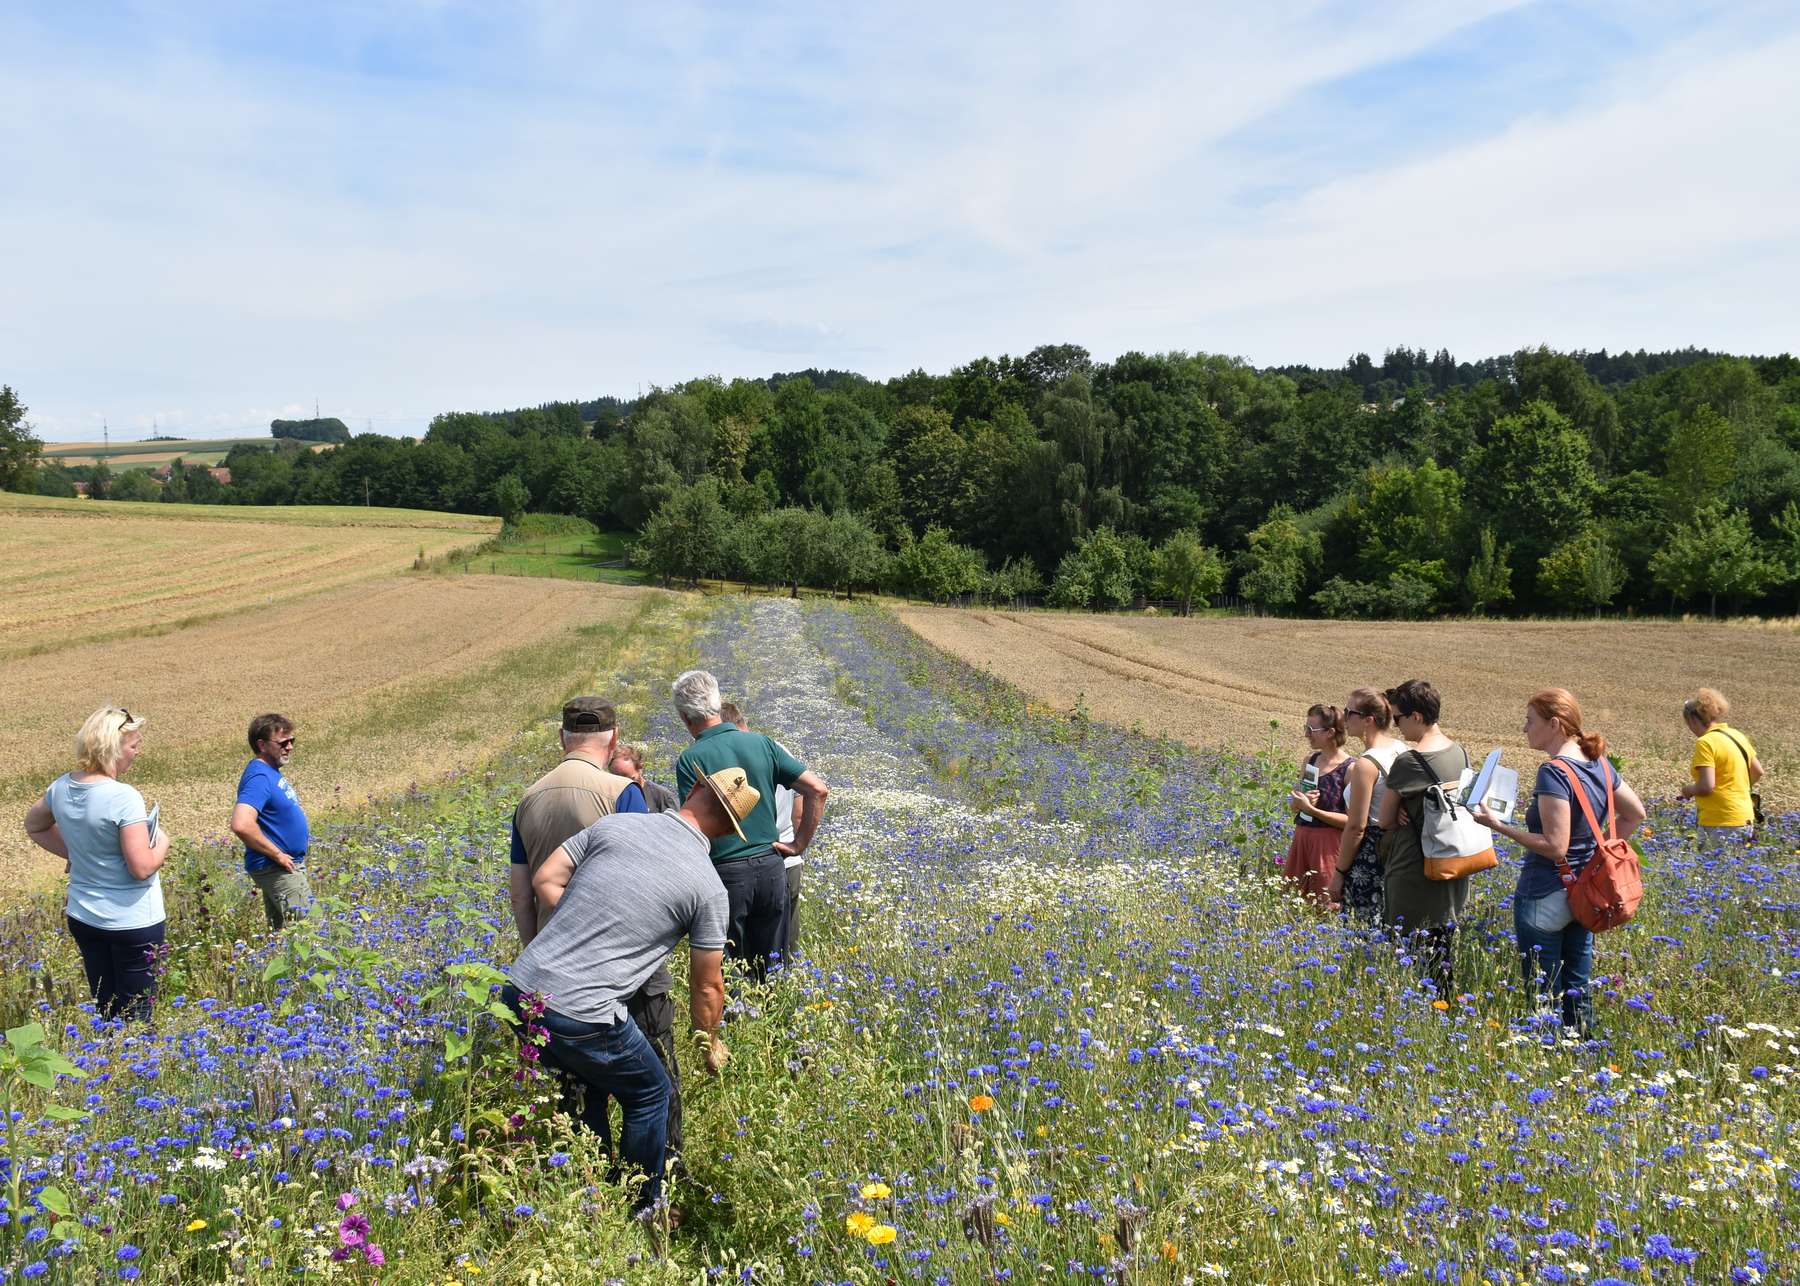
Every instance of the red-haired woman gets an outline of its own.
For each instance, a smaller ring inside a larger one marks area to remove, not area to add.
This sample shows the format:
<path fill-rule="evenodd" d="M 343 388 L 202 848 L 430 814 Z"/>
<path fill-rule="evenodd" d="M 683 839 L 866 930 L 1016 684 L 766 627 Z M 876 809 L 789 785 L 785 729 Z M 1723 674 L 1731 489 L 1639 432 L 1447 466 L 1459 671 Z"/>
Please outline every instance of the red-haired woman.
<path fill-rule="evenodd" d="M 1536 984 L 1559 1017 L 1563 1031 L 1585 1036 L 1591 1021 L 1590 983 L 1593 934 L 1573 919 L 1561 866 L 1568 867 L 1570 883 L 1596 851 L 1597 840 L 1572 792 L 1570 779 L 1555 761 L 1569 766 L 1603 830 L 1606 826 L 1609 788 L 1616 807 L 1615 827 L 1620 838 L 1630 837 L 1645 819 L 1644 805 L 1607 759 L 1605 737 L 1584 728 L 1581 709 L 1572 693 L 1556 687 L 1536 693 L 1527 704 L 1524 731 L 1529 746 L 1551 757 L 1538 771 L 1524 830 L 1501 822 L 1481 806 L 1473 810 L 1476 819 L 1526 849 L 1514 901 L 1515 931 L 1522 968 L 1528 985 Z"/>
<path fill-rule="evenodd" d="M 1308 712 L 1304 731 L 1310 748 L 1302 766 L 1308 770 L 1308 784 L 1289 793 L 1289 809 L 1296 814 L 1296 826 L 1283 866 L 1283 875 L 1305 893 L 1328 905 L 1330 883 L 1339 849 L 1340 832 L 1346 824 L 1345 791 L 1348 770 L 1353 760 L 1343 750 L 1346 734 L 1342 714 L 1336 706 L 1314 704 Z"/>

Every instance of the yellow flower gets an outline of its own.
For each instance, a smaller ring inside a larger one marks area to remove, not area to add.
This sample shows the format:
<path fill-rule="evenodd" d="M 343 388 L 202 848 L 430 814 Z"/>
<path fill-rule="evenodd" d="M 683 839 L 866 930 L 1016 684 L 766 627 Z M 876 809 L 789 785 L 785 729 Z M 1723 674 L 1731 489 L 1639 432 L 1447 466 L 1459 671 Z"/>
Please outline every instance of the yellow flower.
<path fill-rule="evenodd" d="M 1010 1227 L 1013 1223 L 1012 1217 L 1003 1212 L 996 1212 L 994 1216 L 996 1222 L 1005 1227 Z"/>
<path fill-rule="evenodd" d="M 872 1182 L 862 1186 L 860 1194 L 863 1199 L 870 1200 L 887 1199 L 891 1194 L 889 1186 L 884 1183 Z"/>
<path fill-rule="evenodd" d="M 874 1217 L 864 1212 L 855 1212 L 846 1217 L 845 1225 L 847 1233 L 853 1236 L 862 1237 L 875 1225 Z"/>
<path fill-rule="evenodd" d="M 206 1220 L 200 1218 L 196 1218 L 187 1225 L 186 1230 L 191 1233 L 203 1230 L 207 1228 L 208 1224 Z"/>
<path fill-rule="evenodd" d="M 1038 1125 L 1035 1132 L 1037 1137 L 1042 1138 L 1047 1137 L 1049 1132 L 1047 1125 Z"/>
<path fill-rule="evenodd" d="M 1172 1241 L 1164 1240 L 1161 1245 L 1160 1252 L 1163 1259 L 1168 1262 L 1174 1262 L 1177 1257 L 1177 1247 Z"/>
<path fill-rule="evenodd" d="M 968 1106 L 971 1111 L 978 1113 L 991 1109 L 994 1105 L 995 1101 L 992 1096 L 985 1094 L 976 1094 L 969 1097 Z"/>
<path fill-rule="evenodd" d="M 1434 1008 L 1441 1011 L 1448 1011 L 1449 1004 L 1446 1000 L 1440 999 L 1432 1002 Z"/>
<path fill-rule="evenodd" d="M 866 1235 L 866 1240 L 872 1245 L 879 1246 L 888 1244 L 894 1241 L 897 1235 L 897 1231 L 893 1226 L 885 1224 L 878 1224 L 871 1228 Z"/>

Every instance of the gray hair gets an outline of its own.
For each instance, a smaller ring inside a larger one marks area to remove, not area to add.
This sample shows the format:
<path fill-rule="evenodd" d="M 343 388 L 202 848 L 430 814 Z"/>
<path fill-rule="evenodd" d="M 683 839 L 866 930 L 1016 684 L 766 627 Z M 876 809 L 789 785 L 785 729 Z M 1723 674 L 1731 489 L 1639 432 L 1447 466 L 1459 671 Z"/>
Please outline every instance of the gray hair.
<path fill-rule="evenodd" d="M 718 683 L 712 674 L 703 670 L 691 670 L 681 674 L 673 683 L 672 690 L 676 710 L 685 721 L 699 722 L 719 716 L 722 702 Z"/>

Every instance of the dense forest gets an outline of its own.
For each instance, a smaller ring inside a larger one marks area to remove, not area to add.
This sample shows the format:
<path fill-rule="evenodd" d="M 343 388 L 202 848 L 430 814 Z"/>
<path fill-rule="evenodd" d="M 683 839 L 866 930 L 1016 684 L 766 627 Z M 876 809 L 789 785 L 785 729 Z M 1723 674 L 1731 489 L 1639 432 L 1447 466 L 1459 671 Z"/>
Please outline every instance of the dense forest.
<path fill-rule="evenodd" d="M 1403 347 L 1334 368 L 1263 368 L 1211 354 L 1127 354 L 1107 364 L 1068 344 L 879 381 L 840 371 L 807 371 L 760 380 L 700 379 L 641 397 L 437 416 L 421 441 L 362 435 L 323 453 L 290 441 L 233 450 L 226 487 L 199 469 L 180 470 L 160 492 L 165 498 L 248 503 L 364 503 L 498 513 L 555 512 L 641 533 L 640 556 L 665 578 L 705 575 L 843 587 L 884 584 L 935 597 L 1044 595 L 1055 604 L 1109 608 L 1157 595 L 1183 599 L 1228 591 L 1268 612 L 1408 617 L 1448 612 L 1749 611 L 1792 614 L 1800 587 L 1800 359 L 1735 357 L 1691 349 L 1667 353 L 1558 353 L 1542 348 L 1472 363 Z"/>

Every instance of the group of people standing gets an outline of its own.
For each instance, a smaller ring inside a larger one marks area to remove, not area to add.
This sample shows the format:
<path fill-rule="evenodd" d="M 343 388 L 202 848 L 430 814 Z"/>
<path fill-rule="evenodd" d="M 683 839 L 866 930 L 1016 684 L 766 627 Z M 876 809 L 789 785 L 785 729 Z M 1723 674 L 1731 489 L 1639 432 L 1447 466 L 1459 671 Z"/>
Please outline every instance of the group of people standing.
<path fill-rule="evenodd" d="M 1385 691 L 1366 686 L 1351 693 L 1344 707 L 1315 703 L 1306 714 L 1306 782 L 1287 797 L 1297 821 L 1282 873 L 1307 895 L 1364 923 L 1381 925 L 1408 946 L 1441 1000 L 1454 994 L 1454 939 L 1468 902 L 1470 878 L 1430 879 L 1422 841 L 1424 795 L 1434 786 L 1454 787 L 1472 764 L 1468 752 L 1443 732 L 1441 695 L 1430 682 L 1414 678 Z M 1590 1026 L 1593 934 L 1574 919 L 1566 891 L 1597 850 L 1598 839 L 1573 791 L 1580 788 L 1601 829 L 1628 840 L 1646 819 L 1644 803 L 1607 758 L 1605 737 L 1585 727 L 1580 704 L 1566 689 L 1548 688 L 1531 696 L 1524 711 L 1524 739 L 1547 759 L 1538 769 L 1521 827 L 1476 804 L 1473 818 L 1525 851 L 1513 899 L 1515 939 L 1523 975 L 1557 1013 L 1563 1029 L 1584 1034 Z M 1683 718 L 1696 740 L 1690 781 L 1679 794 L 1698 800 L 1699 832 L 1709 846 L 1752 839 L 1761 804 L 1753 789 L 1764 773 L 1753 744 L 1725 722 L 1730 706 L 1714 689 L 1702 689 L 1683 705 Z M 1354 756 L 1344 748 L 1351 736 L 1363 746 Z"/>
<path fill-rule="evenodd" d="M 166 945 L 166 916 L 160 878 L 172 838 L 138 790 L 122 780 L 141 754 L 146 719 L 122 707 L 106 706 L 91 713 L 75 736 L 75 769 L 57 778 L 28 810 L 24 824 L 30 840 L 64 861 L 69 883 L 65 910 L 69 931 L 80 953 L 90 993 L 103 1017 L 148 1020 L 155 997 L 158 963 Z M 297 744 L 293 722 L 278 713 L 257 715 L 247 729 L 252 756 L 241 773 L 228 827 L 244 846 L 244 868 L 261 895 L 268 922 L 277 930 L 313 900 L 303 867 L 310 840 L 309 825 L 296 791 L 283 772 Z"/>
<path fill-rule="evenodd" d="M 689 1022 L 705 1068 L 716 1075 L 729 1056 L 720 1034 L 725 1002 L 724 960 L 737 960 L 746 981 L 761 982 L 773 961 L 791 957 L 799 938 L 799 889 L 804 856 L 822 817 L 829 786 L 780 742 L 750 730 L 739 707 L 723 701 L 714 675 L 695 669 L 676 678 L 672 691 L 677 712 L 692 740 L 676 761 L 673 792 L 643 778 L 643 751 L 619 742 L 615 708 L 597 697 L 575 698 L 562 711 L 560 762 L 525 791 L 512 819 L 510 899 L 523 950 L 511 968 L 502 999 L 518 1017 L 527 1052 L 562 1074 L 569 1113 L 611 1143 L 610 1103 L 620 1107 L 619 1154 L 645 1175 L 637 1206 L 648 1211 L 659 1201 L 667 1162 L 682 1151 L 679 1067 L 669 956 L 684 937 L 689 941 Z"/>
<path fill-rule="evenodd" d="M 575 697 L 560 711 L 560 761 L 524 792 L 511 819 L 508 892 L 522 947 L 502 996 L 518 1015 L 528 1051 L 561 1073 L 572 1115 L 610 1140 L 609 1103 L 621 1105 L 620 1153 L 646 1176 L 638 1204 L 647 1209 L 659 1199 L 666 1158 L 681 1149 L 681 1119 L 670 957 L 683 937 L 689 941 L 690 1021 L 704 1065 L 715 1074 L 729 1056 L 720 1034 L 725 1002 L 724 960 L 738 960 L 743 977 L 757 983 L 798 945 L 801 872 L 830 791 L 823 779 L 775 739 L 750 731 L 739 708 L 723 701 L 714 675 L 694 669 L 675 679 L 672 698 L 691 741 L 675 763 L 675 790 L 645 778 L 643 749 L 620 742 L 615 707 L 597 696 Z M 57 778 L 27 812 L 25 826 L 33 842 L 65 861 L 69 882 L 65 912 L 97 1009 L 106 1018 L 148 1020 L 167 929 L 160 877 L 171 838 L 139 791 L 122 781 L 142 752 L 146 719 L 122 707 L 106 706 L 89 715 L 76 737 L 76 769 Z M 298 793 L 284 773 L 299 740 L 292 720 L 274 713 L 255 716 L 246 734 L 253 755 L 241 774 L 229 823 L 272 929 L 279 931 L 313 901 L 304 868 L 311 832 Z"/>

